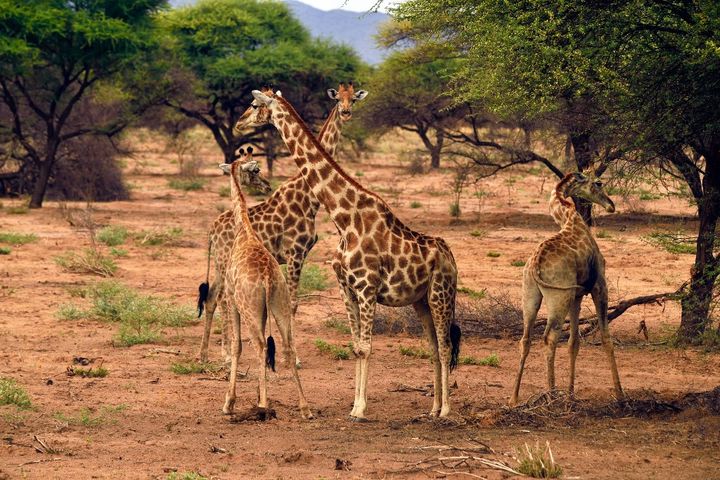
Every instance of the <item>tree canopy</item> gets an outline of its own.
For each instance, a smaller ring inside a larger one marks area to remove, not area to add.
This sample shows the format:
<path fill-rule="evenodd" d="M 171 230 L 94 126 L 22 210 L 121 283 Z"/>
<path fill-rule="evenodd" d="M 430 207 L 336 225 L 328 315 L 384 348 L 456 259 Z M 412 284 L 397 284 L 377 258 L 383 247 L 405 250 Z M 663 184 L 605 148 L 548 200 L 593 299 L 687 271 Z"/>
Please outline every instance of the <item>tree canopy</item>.
<path fill-rule="evenodd" d="M 89 124 L 79 115 L 74 115 L 79 104 L 103 82 L 110 83 L 125 72 L 132 71 L 134 62 L 154 45 L 152 14 L 165 4 L 163 0 L 100 0 L 67 2 L 55 0 L 31 0 L 24 2 L 0 0 L 0 81 L 2 108 L 0 115 L 0 132 L 19 143 L 36 176 L 30 207 L 40 207 L 61 145 L 68 140 L 89 134 L 113 134 L 126 123 L 121 118 L 132 105 L 128 100 L 105 125 Z"/>

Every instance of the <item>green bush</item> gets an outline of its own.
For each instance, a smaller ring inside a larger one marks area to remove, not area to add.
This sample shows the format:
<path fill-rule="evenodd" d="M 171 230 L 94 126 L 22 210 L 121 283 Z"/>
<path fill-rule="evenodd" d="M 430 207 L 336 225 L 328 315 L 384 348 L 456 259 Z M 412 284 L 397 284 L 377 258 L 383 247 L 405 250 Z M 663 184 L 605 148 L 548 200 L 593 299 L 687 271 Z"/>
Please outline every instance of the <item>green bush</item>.
<path fill-rule="evenodd" d="M 515 260 L 511 262 L 511 265 L 515 267 L 521 267 L 525 266 L 526 262 L 523 260 Z"/>
<path fill-rule="evenodd" d="M 641 238 L 650 244 L 663 249 L 670 253 L 677 254 L 696 254 L 696 246 L 693 238 L 684 236 L 680 233 L 672 233 L 654 232 Z"/>
<path fill-rule="evenodd" d="M 143 231 L 135 234 L 135 238 L 139 245 L 146 246 L 154 246 L 165 245 L 172 246 L 177 244 L 179 239 L 182 237 L 183 232 L 182 228 L 176 227 L 165 230 L 161 230 Z"/>
<path fill-rule="evenodd" d="M 487 253 L 487 256 L 491 258 L 497 258 L 501 256 L 501 253 L 492 251 L 491 251 Z"/>
<path fill-rule="evenodd" d="M 497 354 L 494 353 L 486 357 L 478 359 L 472 356 L 461 356 L 458 360 L 459 365 L 474 365 L 483 366 L 500 367 L 500 360 Z"/>
<path fill-rule="evenodd" d="M 479 290 L 475 290 L 468 287 L 458 287 L 458 293 L 462 293 L 467 295 L 474 300 L 479 300 L 484 299 L 487 293 L 485 289 Z"/>
<path fill-rule="evenodd" d="M 17 383 L 14 379 L 8 378 L 0 377 L 0 405 L 14 405 L 22 409 L 31 408 L 31 403 L 30 398 L 26 391 L 20 386 Z"/>
<path fill-rule="evenodd" d="M 0 255 L 7 255 L 11 254 L 12 251 L 11 248 L 7 247 L 0 247 Z"/>
<path fill-rule="evenodd" d="M 198 179 L 186 179 L 176 178 L 168 181 L 168 186 L 173 189 L 184 191 L 195 191 L 202 190 L 205 184 L 204 180 Z"/>
<path fill-rule="evenodd" d="M 410 208 L 415 209 L 422 207 L 422 204 L 418 201 L 412 201 L 410 204 Z"/>
<path fill-rule="evenodd" d="M 98 231 L 95 238 L 100 242 L 108 246 L 112 247 L 120 245 L 124 243 L 129 235 L 128 231 L 125 227 L 119 226 L 107 226 Z"/>
<path fill-rule="evenodd" d="M 113 276 L 117 269 L 117 266 L 112 258 L 105 257 L 102 253 L 97 250 L 91 249 L 84 249 L 81 253 L 75 252 L 67 252 L 54 258 L 55 263 L 67 272 L 73 273 L 92 274 L 107 277 Z"/>
<path fill-rule="evenodd" d="M 336 318 L 330 318 L 323 323 L 328 328 L 334 329 L 340 333 L 345 334 L 350 334 L 351 330 L 346 319 Z"/>
<path fill-rule="evenodd" d="M 340 360 L 348 360 L 353 352 L 349 348 L 341 346 L 334 345 L 327 342 L 321 339 L 316 339 L 314 343 L 315 345 L 321 352 L 329 354 L 333 359 Z"/>
<path fill-rule="evenodd" d="M 401 355 L 408 356 L 416 358 L 425 359 L 429 359 L 433 357 L 430 351 L 419 347 L 410 347 L 400 346 L 399 349 Z"/>
<path fill-rule="evenodd" d="M 55 314 L 56 318 L 63 320 L 77 320 L 85 318 L 88 316 L 88 312 L 79 308 L 79 307 L 73 304 L 62 304 L 58 309 Z"/>
<path fill-rule="evenodd" d="M 549 442 L 546 442 L 545 448 L 541 447 L 536 442 L 536 446 L 532 448 L 525 444 L 525 450 L 519 450 L 517 456 L 519 464 L 518 471 L 523 474 L 535 478 L 557 478 L 561 476 L 562 472 L 562 468 L 555 463 Z"/>
<path fill-rule="evenodd" d="M 173 363 L 171 366 L 171 371 L 176 374 L 181 375 L 207 373 L 213 374 L 222 370 L 222 367 L 210 362 L 197 362 L 193 360 L 184 360 L 184 361 Z"/>
<path fill-rule="evenodd" d="M 99 366 L 95 368 L 84 368 L 77 366 L 73 366 L 69 371 L 69 375 L 74 375 L 79 376 L 85 378 L 102 378 L 106 377 L 109 373 L 108 369 L 102 366 Z"/>
<path fill-rule="evenodd" d="M 37 241 L 38 237 L 34 234 L 26 234 L 11 232 L 0 232 L 0 243 L 3 243 L 13 245 L 22 245 L 33 242 Z"/>
<path fill-rule="evenodd" d="M 461 213 L 460 203 L 454 202 L 450 204 L 449 210 L 450 216 L 456 218 L 460 217 Z"/>

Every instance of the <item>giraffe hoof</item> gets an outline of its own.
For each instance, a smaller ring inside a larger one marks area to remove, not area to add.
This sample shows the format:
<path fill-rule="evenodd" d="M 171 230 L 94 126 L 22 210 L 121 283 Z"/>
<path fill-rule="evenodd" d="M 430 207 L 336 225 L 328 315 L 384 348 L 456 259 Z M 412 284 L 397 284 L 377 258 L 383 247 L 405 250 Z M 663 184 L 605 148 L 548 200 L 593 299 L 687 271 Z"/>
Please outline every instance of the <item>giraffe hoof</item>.
<path fill-rule="evenodd" d="M 349 419 L 350 421 L 356 423 L 368 423 L 369 421 L 367 418 L 363 417 L 358 417 L 351 415 L 350 414 Z"/>

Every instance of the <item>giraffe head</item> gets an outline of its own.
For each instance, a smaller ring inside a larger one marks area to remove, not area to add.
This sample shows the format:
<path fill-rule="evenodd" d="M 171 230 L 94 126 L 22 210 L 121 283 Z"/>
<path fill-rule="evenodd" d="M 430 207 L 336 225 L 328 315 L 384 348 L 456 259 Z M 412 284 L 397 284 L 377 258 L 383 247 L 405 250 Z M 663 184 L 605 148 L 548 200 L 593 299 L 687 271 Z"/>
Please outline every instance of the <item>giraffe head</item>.
<path fill-rule="evenodd" d="M 593 175 L 591 177 L 579 172 L 571 173 L 572 179 L 566 191 L 566 196 L 576 196 L 597 204 L 601 205 L 606 211 L 611 213 L 615 211 L 615 206 L 613 202 L 605 192 L 603 188 L 603 184 L 598 178 Z"/>
<path fill-rule="evenodd" d="M 252 159 L 253 148 L 248 146 L 247 151 L 240 149 L 241 158 L 230 164 L 225 163 L 219 164 L 219 168 L 227 175 L 232 174 L 233 169 L 233 165 L 237 164 L 235 169 L 235 174 L 239 184 L 258 191 L 264 194 L 271 192 L 271 187 L 268 181 L 262 176 L 258 162 Z"/>
<path fill-rule="evenodd" d="M 344 122 L 349 121 L 352 117 L 352 107 L 355 102 L 363 99 L 367 96 L 368 92 L 364 90 L 355 91 L 352 81 L 346 85 L 344 82 L 339 84 L 338 90 L 328 88 L 327 93 L 330 98 L 337 101 L 338 113 L 341 121 Z"/>
<path fill-rule="evenodd" d="M 252 92 L 254 99 L 250 106 L 238 120 L 234 128 L 236 133 L 248 128 L 256 127 L 268 124 L 273 123 L 272 116 L 274 108 L 278 106 L 275 97 L 283 96 L 279 90 L 274 93 L 270 87 L 264 87 L 260 90 L 253 90 Z"/>

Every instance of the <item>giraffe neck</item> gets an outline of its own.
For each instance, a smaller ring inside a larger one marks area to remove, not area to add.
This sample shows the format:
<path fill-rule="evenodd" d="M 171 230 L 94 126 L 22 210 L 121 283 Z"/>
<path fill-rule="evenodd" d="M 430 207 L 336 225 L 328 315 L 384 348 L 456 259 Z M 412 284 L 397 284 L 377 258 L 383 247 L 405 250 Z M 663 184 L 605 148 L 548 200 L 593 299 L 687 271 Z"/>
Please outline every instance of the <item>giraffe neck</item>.
<path fill-rule="evenodd" d="M 328 213 L 338 229 L 342 232 L 347 228 L 347 217 L 350 210 L 361 208 L 367 208 L 378 202 L 383 202 L 377 196 L 364 188 L 344 171 L 323 148 L 313 135 L 294 109 L 284 98 L 276 97 L 278 104 L 278 110 L 274 115 L 274 122 L 302 175 L 314 195 L 326 208 Z"/>
<path fill-rule="evenodd" d="M 331 157 L 334 158 L 340 137 L 343 123 L 340 118 L 338 106 L 337 103 L 325 121 L 319 133 L 318 138 L 320 144 Z"/>
<path fill-rule="evenodd" d="M 236 230 L 238 235 L 242 235 L 246 238 L 257 238 L 255 233 L 252 227 L 248 213 L 248 208 L 247 203 L 236 177 L 236 168 L 239 168 L 236 161 L 231 172 L 231 196 L 233 203 L 233 211 Z"/>
<path fill-rule="evenodd" d="M 556 223 L 561 227 L 562 227 L 577 214 L 574 203 L 568 194 L 569 190 L 572 185 L 572 178 L 568 175 L 560 181 L 550 194 L 550 213 Z"/>

